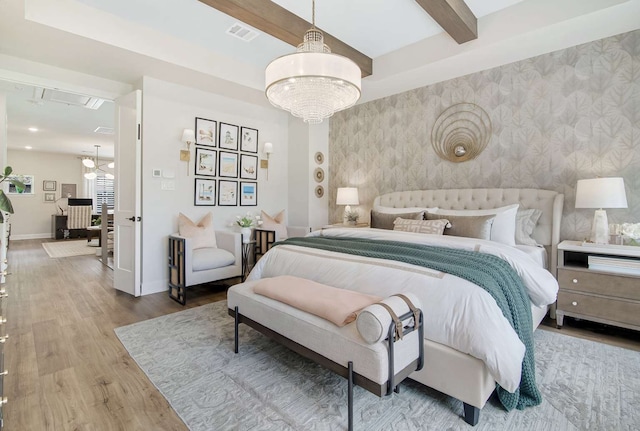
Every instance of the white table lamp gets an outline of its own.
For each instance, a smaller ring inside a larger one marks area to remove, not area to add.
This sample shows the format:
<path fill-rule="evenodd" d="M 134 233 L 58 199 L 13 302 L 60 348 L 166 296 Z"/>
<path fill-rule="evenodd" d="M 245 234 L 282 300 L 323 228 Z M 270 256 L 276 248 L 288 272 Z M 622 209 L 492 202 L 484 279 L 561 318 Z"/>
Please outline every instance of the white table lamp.
<path fill-rule="evenodd" d="M 627 202 L 623 178 L 617 177 L 613 178 L 600 178 L 580 180 L 577 181 L 575 208 L 595 208 L 595 210 L 591 233 L 591 241 L 597 244 L 608 244 L 609 238 L 609 230 L 607 216 L 605 208 L 627 208 Z"/>
<path fill-rule="evenodd" d="M 346 220 L 346 215 L 352 211 L 350 205 L 359 205 L 359 201 L 358 192 L 357 188 L 353 187 L 347 187 L 343 188 L 338 188 L 337 192 L 336 205 L 346 205 L 344 215 L 344 220 Z"/>

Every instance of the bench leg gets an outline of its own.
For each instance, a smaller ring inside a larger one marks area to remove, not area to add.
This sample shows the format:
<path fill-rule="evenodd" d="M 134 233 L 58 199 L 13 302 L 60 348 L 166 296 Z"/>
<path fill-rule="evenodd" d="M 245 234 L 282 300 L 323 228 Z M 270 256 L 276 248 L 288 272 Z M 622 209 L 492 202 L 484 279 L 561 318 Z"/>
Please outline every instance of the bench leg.
<path fill-rule="evenodd" d="M 235 310 L 234 323 L 234 353 L 238 354 L 239 350 L 239 319 L 239 311 L 237 306 L 233 309 Z"/>
<path fill-rule="evenodd" d="M 472 406 L 466 403 L 463 403 L 464 413 L 464 421 L 473 426 L 477 425 L 479 419 L 480 409 L 474 406 Z"/>
<path fill-rule="evenodd" d="M 348 365 L 348 431 L 353 431 L 353 362 L 349 360 Z"/>

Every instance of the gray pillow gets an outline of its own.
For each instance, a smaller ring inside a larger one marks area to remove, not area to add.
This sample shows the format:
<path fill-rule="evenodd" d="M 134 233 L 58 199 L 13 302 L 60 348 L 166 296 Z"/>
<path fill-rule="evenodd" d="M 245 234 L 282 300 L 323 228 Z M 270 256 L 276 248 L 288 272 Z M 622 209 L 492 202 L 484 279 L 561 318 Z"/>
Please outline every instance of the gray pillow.
<path fill-rule="evenodd" d="M 392 230 L 394 229 L 394 221 L 399 217 L 405 219 L 421 220 L 424 219 L 424 211 L 417 212 L 403 213 L 394 214 L 381 212 L 375 210 L 371 210 L 371 220 L 370 227 L 374 228 Z"/>
<path fill-rule="evenodd" d="M 491 234 L 491 228 L 496 215 L 474 216 L 467 216 L 447 215 L 446 218 L 452 226 L 449 228 L 445 229 L 444 234 L 449 235 L 490 240 Z M 427 220 L 435 220 L 445 218 L 443 215 L 437 214 L 426 213 Z"/>

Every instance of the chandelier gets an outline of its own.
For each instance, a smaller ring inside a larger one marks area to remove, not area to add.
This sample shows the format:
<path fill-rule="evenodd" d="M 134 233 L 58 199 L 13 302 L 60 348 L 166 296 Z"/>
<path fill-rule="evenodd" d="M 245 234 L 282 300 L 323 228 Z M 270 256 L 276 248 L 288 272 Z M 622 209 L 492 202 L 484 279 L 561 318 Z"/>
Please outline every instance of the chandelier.
<path fill-rule="evenodd" d="M 114 179 L 114 175 L 104 170 L 103 168 L 105 164 L 99 165 L 99 156 L 98 152 L 101 145 L 94 145 L 96 148 L 96 154 L 95 161 L 90 158 L 82 158 L 82 164 L 88 168 L 93 169 L 93 171 L 87 172 L 84 175 L 85 178 L 91 180 L 95 179 L 98 175 L 98 172 L 103 172 L 105 178 L 110 179 Z M 115 166 L 114 162 L 111 162 L 105 165 L 112 170 Z"/>
<path fill-rule="evenodd" d="M 315 0 L 312 0 L 312 28 L 305 33 L 303 41 L 297 48 L 296 52 L 273 60 L 267 67 L 265 72 L 266 82 L 266 96 L 272 105 L 285 110 L 311 124 L 318 124 L 338 111 L 346 109 L 354 105 L 361 96 L 361 72 L 356 63 L 345 57 L 332 53 L 329 47 L 324 44 L 323 33 L 315 27 Z"/>

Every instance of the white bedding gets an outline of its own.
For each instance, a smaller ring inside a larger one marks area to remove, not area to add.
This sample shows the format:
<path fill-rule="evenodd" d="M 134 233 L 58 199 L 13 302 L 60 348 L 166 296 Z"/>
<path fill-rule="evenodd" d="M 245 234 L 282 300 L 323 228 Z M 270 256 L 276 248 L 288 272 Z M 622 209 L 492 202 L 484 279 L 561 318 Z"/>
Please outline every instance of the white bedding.
<path fill-rule="evenodd" d="M 515 245 L 515 248 L 525 253 L 539 265 L 544 268 L 547 268 L 547 253 L 545 248 L 540 246 L 522 245 Z"/>
<path fill-rule="evenodd" d="M 396 293 L 411 292 L 420 297 L 425 317 L 425 338 L 451 347 L 462 352 L 467 353 L 485 362 L 496 381 L 506 390 L 513 392 L 520 383 L 521 366 L 525 351 L 525 347 L 493 299 L 486 291 L 463 279 L 436 271 L 398 262 L 368 258 L 290 245 L 281 245 L 272 249 L 260 259 L 250 274 L 248 281 L 287 274 L 302 277 L 333 286 L 385 297 Z M 498 256 L 509 262 L 523 279 L 532 302 L 539 306 L 555 302 L 558 286 L 555 278 L 521 251 L 513 247 L 489 241 L 460 237 L 429 235 L 373 229 L 335 229 L 313 232 L 310 236 L 358 237 L 413 242 L 480 251 Z"/>

